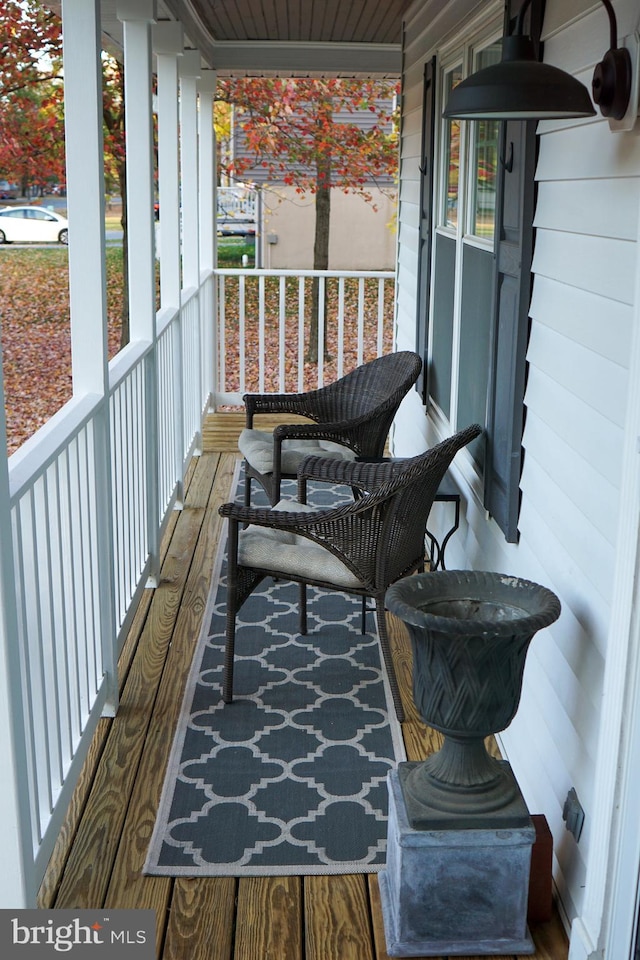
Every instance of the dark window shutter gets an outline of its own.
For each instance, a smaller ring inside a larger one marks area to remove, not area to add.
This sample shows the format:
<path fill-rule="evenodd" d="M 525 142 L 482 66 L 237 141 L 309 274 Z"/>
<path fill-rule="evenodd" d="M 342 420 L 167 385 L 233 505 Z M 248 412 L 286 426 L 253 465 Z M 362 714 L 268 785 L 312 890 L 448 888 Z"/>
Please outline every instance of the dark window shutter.
<path fill-rule="evenodd" d="M 435 57 L 424 64 L 423 119 L 420 170 L 420 209 L 417 307 L 418 311 L 416 352 L 423 358 L 423 368 L 416 386 L 426 407 L 428 400 L 428 344 L 432 238 L 433 232 L 433 206 L 435 157 L 434 153 L 436 73 Z"/>
<path fill-rule="evenodd" d="M 502 124 L 496 229 L 496 258 L 494 334 L 487 425 L 487 446 L 485 468 L 485 505 L 511 543 L 518 540 L 517 528 L 520 500 L 519 484 L 522 465 L 522 437 L 524 422 L 524 394 L 526 382 L 526 353 L 529 331 L 529 311 L 531 291 L 531 267 L 533 244 L 533 220 L 535 201 L 536 121 L 506 121 Z M 531 9 L 531 22 L 528 28 L 535 41 L 539 43 L 544 3 L 534 0 Z M 513 6 L 516 13 L 520 5 L 519 0 Z"/>

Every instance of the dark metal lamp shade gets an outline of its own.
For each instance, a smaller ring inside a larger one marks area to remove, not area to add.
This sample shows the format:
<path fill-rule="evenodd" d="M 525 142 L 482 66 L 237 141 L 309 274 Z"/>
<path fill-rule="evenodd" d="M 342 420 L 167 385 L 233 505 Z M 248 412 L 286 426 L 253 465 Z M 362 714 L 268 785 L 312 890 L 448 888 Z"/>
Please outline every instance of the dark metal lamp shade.
<path fill-rule="evenodd" d="M 532 0 L 525 0 L 518 16 L 515 35 L 503 38 L 502 62 L 480 70 L 460 83 L 452 90 L 443 117 L 450 119 L 537 119 L 590 117 L 596 114 L 586 87 L 567 72 L 537 60 L 532 39 L 522 33 L 523 17 Z M 631 60 L 628 50 L 617 47 L 617 26 L 610 0 L 602 0 L 610 19 L 611 46 L 595 70 L 592 87 L 594 99 L 604 116 L 620 121 L 627 111 L 631 90 Z"/>
<path fill-rule="evenodd" d="M 451 93 L 443 117 L 448 118 L 472 119 L 490 118 L 495 119 L 570 118 L 594 116 L 595 112 L 588 92 L 585 86 L 568 73 L 548 64 L 538 62 L 535 57 L 533 41 L 527 36 L 511 36 L 503 39 L 503 58 L 500 62 L 475 73 L 457 85 Z"/>

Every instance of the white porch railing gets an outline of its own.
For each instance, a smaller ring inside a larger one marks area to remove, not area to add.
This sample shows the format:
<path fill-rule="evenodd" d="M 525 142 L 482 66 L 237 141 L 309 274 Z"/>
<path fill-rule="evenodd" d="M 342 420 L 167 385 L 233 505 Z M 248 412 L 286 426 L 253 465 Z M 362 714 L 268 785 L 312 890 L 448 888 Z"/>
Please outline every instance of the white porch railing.
<path fill-rule="evenodd" d="M 237 186 L 217 187 L 216 193 L 217 199 L 217 218 L 222 221 L 236 219 L 257 221 L 258 191 L 252 188 Z"/>
<path fill-rule="evenodd" d="M 75 397 L 9 459 L 9 498 L 19 659 L 20 719 L 25 747 L 25 777 L 18 787 L 33 856 L 29 885 L 34 896 L 47 864 L 99 717 L 117 706 L 117 658 L 142 591 L 158 572 L 158 543 L 172 508 L 181 502 L 184 471 L 191 456 L 199 451 L 203 413 L 209 408 L 212 365 L 217 352 L 220 381 L 216 402 L 240 402 L 243 390 L 300 390 L 321 384 L 392 347 L 393 273 L 374 273 L 217 270 L 203 274 L 199 287 L 183 291 L 180 310 L 164 309 L 157 314 L 154 341 L 133 341 L 110 362 L 108 396 L 92 394 Z M 310 339 L 311 283 L 316 276 L 320 286 L 320 341 L 326 329 L 332 357 L 321 357 L 318 366 L 305 361 Z M 216 282 L 220 302 L 215 325 Z"/>
<path fill-rule="evenodd" d="M 392 350 L 394 297 L 394 273 L 386 271 L 343 271 L 232 269 L 215 270 L 218 281 L 218 391 L 215 398 L 217 405 L 239 405 L 245 392 L 298 392 L 318 387 L 339 377 L 360 364 Z M 319 284 L 317 338 L 312 331 L 312 291 L 314 280 Z M 326 344 L 316 363 L 309 360 L 309 350 L 314 342 Z"/>
<path fill-rule="evenodd" d="M 109 395 L 106 402 L 96 394 L 73 399 L 9 459 L 10 504 L 16 591 L 17 625 L 27 777 L 19 787 L 23 810 L 28 810 L 33 858 L 32 887 L 37 890 L 100 714 L 114 711 L 117 657 L 139 597 L 159 562 L 152 552 L 171 510 L 181 498 L 185 465 L 200 446 L 202 415 L 211 397 L 204 395 L 202 345 L 211 341 L 213 277 L 208 274 L 199 289 L 186 293 L 181 311 L 160 311 L 155 343 L 132 342 L 112 360 L 109 369 Z M 158 437 L 149 437 L 149 404 L 158 405 Z M 160 516 L 150 516 L 150 503 L 160 504 Z M 157 470 L 148 452 L 157 448 Z M 110 430 L 106 444 L 105 436 L 107 405 Z"/>

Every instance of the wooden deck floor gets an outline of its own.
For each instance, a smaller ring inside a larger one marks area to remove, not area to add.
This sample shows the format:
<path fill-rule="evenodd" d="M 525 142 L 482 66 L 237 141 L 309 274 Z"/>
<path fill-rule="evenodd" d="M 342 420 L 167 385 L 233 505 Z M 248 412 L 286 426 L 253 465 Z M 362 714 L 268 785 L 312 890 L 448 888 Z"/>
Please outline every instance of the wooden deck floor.
<path fill-rule="evenodd" d="M 62 908 L 154 908 L 157 914 L 157 960 L 387 960 L 376 876 L 177 879 L 143 876 L 141 872 L 153 824 L 188 670 L 208 594 L 210 574 L 221 529 L 217 506 L 228 499 L 235 458 L 234 452 L 210 452 L 217 442 L 215 432 L 207 438 L 204 455 L 194 460 L 188 474 L 184 509 L 174 514 L 163 545 L 161 581 L 156 589 L 146 591 L 123 651 L 120 664 L 121 703 L 117 718 L 101 720 L 92 748 L 40 892 L 39 906 Z M 418 719 L 409 696 L 410 656 L 401 626 L 391 625 L 408 718 L 403 729 L 409 759 L 420 759 L 433 748 L 435 736 Z M 537 960 L 567 960 L 568 944 L 557 914 L 550 922 L 532 928 Z"/>

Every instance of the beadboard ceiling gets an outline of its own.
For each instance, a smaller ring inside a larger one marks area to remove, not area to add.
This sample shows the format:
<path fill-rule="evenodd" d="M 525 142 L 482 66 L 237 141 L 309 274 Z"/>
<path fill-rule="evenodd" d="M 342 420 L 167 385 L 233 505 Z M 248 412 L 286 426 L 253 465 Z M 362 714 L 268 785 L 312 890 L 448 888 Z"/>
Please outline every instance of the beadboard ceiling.
<path fill-rule="evenodd" d="M 204 67 L 217 70 L 220 75 L 274 75 L 399 76 L 401 64 L 400 51 L 403 12 L 408 5 L 408 0 L 157 0 L 158 20 L 180 20 L 184 27 L 186 46 L 199 49 Z M 116 13 L 116 0 L 102 0 L 103 31 L 116 47 L 121 43 L 121 30 Z"/>

